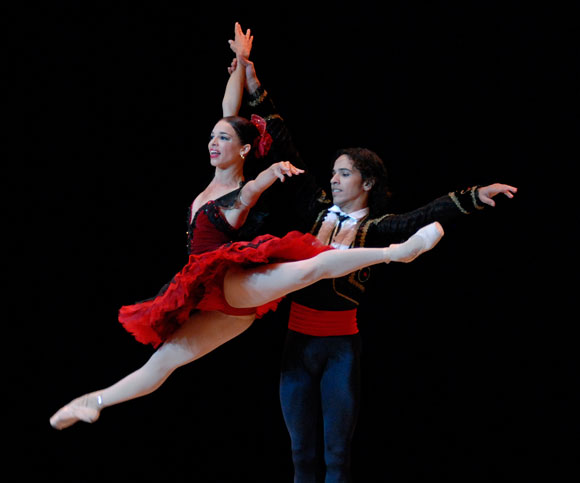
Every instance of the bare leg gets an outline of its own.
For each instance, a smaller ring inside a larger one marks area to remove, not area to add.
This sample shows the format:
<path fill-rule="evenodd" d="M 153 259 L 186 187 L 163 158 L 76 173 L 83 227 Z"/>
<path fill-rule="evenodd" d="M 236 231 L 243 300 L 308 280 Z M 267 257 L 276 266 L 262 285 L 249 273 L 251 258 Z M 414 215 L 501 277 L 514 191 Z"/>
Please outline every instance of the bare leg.
<path fill-rule="evenodd" d="M 81 420 L 92 423 L 98 419 L 101 409 L 149 394 L 161 386 L 174 370 L 201 357 L 245 331 L 253 322 L 255 316 L 232 316 L 217 312 L 199 312 L 195 314 L 162 345 L 141 368 L 105 389 L 81 396 L 62 408 L 50 419 L 51 425 L 57 429 L 63 429 Z"/>
<path fill-rule="evenodd" d="M 444 234 L 440 224 L 436 222 L 423 228 L 403 243 L 383 248 L 356 248 L 345 250 L 329 250 L 309 259 L 292 262 L 280 263 L 260 266 L 254 269 L 245 269 L 237 268 L 229 270 L 224 279 L 224 294 L 227 301 L 233 307 L 242 308 L 259 306 L 324 279 L 341 277 L 365 267 L 391 261 L 410 262 L 422 253 L 434 247 Z"/>

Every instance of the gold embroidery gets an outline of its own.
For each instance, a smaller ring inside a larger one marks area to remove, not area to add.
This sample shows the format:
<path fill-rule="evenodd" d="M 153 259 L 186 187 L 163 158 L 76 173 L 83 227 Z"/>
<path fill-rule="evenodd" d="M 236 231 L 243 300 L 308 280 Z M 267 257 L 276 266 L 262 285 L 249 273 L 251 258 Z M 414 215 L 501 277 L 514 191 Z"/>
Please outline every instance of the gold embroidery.
<path fill-rule="evenodd" d="M 469 212 L 464 209 L 459 202 L 454 192 L 450 192 L 449 195 L 452 200 L 460 211 L 461 213 L 465 214 L 469 214 Z"/>
<path fill-rule="evenodd" d="M 334 292 L 339 296 L 340 296 L 348 300 L 356 305 L 359 305 L 359 302 L 356 300 L 344 294 L 340 293 L 337 289 L 335 284 L 336 280 L 337 279 L 333 279 L 332 282 Z M 363 290 L 364 292 L 364 288 L 363 286 Z"/>
<path fill-rule="evenodd" d="M 325 190 L 321 190 L 321 193 L 318 199 L 317 198 L 317 202 L 322 203 L 330 204 L 331 202 L 331 200 L 329 199 L 327 194 Z"/>
<path fill-rule="evenodd" d="M 357 272 L 353 272 L 349 275 L 348 280 L 351 283 L 361 290 L 363 292 L 365 291 L 365 287 L 357 280 L 356 281 L 355 274 L 356 276 L 359 272 L 358 270 Z"/>
<path fill-rule="evenodd" d="M 270 114 L 272 115 L 268 115 L 265 119 L 265 121 L 269 121 L 275 119 L 279 119 L 283 121 L 283 118 L 278 114 Z"/>
<path fill-rule="evenodd" d="M 364 247 L 366 243 L 366 239 L 367 233 L 371 223 L 369 222 L 365 222 L 365 223 L 361 225 L 360 232 L 361 233 L 360 242 L 359 246 Z"/>
<path fill-rule="evenodd" d="M 392 214 L 386 214 L 381 217 L 369 220 L 364 220 L 361 222 L 360 233 L 361 233 L 360 238 L 360 242 L 358 246 L 362 247 L 366 246 L 366 237 L 369 229 L 372 224 L 376 225 L 387 217 L 392 216 Z"/>
<path fill-rule="evenodd" d="M 478 210 L 483 210 L 484 208 L 484 206 L 480 205 L 478 201 L 478 196 L 476 195 L 478 186 L 475 186 L 471 188 L 471 197 L 474 207 Z"/>
<path fill-rule="evenodd" d="M 318 226 L 319 229 L 320 225 L 322 218 L 326 215 L 326 211 L 324 210 L 320 212 L 310 232 L 313 235 Z"/>
<path fill-rule="evenodd" d="M 257 105 L 261 104 L 268 94 L 266 90 L 262 90 L 264 91 L 258 97 L 253 99 L 250 102 L 249 100 L 249 105 L 252 107 L 259 106 Z"/>

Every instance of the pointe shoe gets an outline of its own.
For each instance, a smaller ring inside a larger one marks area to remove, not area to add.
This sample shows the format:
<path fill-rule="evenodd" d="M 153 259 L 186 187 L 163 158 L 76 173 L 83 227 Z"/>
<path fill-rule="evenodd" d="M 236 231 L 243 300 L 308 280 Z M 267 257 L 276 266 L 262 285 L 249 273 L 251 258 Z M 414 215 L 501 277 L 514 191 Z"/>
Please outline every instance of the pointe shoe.
<path fill-rule="evenodd" d="M 50 419 L 51 426 L 60 430 L 71 426 L 80 420 L 91 424 L 99 419 L 102 401 L 100 396 L 93 394 L 87 394 L 75 399 L 57 411 Z M 96 401 L 90 405 L 90 399 L 94 397 Z"/>
<path fill-rule="evenodd" d="M 411 262 L 423 253 L 432 249 L 440 240 L 444 234 L 444 230 L 439 222 L 434 222 L 421 228 L 406 241 L 400 244 L 394 244 L 387 247 L 387 262 L 392 261 L 407 263 Z"/>

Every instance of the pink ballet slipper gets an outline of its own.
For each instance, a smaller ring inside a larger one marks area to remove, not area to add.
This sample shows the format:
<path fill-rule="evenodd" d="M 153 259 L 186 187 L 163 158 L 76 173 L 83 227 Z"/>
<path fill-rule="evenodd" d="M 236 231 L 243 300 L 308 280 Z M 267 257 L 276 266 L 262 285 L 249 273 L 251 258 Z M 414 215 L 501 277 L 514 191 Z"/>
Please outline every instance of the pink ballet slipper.
<path fill-rule="evenodd" d="M 437 245 L 444 234 L 444 230 L 439 222 L 434 222 L 421 228 L 407 240 L 400 244 L 393 244 L 386 248 L 386 263 L 393 261 L 407 263 L 411 262 L 423 253 L 430 250 Z"/>
<path fill-rule="evenodd" d="M 71 426 L 80 420 L 88 423 L 92 423 L 98 420 L 102 404 L 102 400 L 100 395 L 86 394 L 72 401 L 57 411 L 50 419 L 50 425 L 56 429 L 61 430 Z M 89 400 L 95 398 L 94 402 Z"/>

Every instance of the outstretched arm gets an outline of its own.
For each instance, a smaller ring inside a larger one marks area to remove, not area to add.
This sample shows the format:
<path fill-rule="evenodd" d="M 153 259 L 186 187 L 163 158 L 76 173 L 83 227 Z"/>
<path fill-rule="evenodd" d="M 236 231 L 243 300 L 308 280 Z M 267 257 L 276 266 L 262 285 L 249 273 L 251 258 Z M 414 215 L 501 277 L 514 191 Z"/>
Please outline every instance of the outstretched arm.
<path fill-rule="evenodd" d="M 304 173 L 304 171 L 296 167 L 287 161 L 271 164 L 273 165 L 263 171 L 254 179 L 245 184 L 240 191 L 237 203 L 232 207 L 221 210 L 228 222 L 234 229 L 238 229 L 243 226 L 251 209 L 258 201 L 261 195 L 279 179 L 284 182 L 285 178 Z"/>
<path fill-rule="evenodd" d="M 254 180 L 250 181 L 241 189 L 240 200 L 245 207 L 250 208 L 254 206 L 263 192 L 267 189 L 278 179 L 283 183 L 286 176 L 291 177 L 305 172 L 304 170 L 297 168 L 288 161 L 282 161 L 271 165 L 270 167 L 260 173 Z"/>
<path fill-rule="evenodd" d="M 495 202 L 492 198 L 499 194 L 503 194 L 511 199 L 518 190 L 514 186 L 498 183 L 482 187 L 474 187 L 459 191 L 451 192 L 447 195 L 442 196 L 423 206 L 407 213 L 394 215 L 388 214 L 371 221 L 366 239 L 369 246 L 376 246 L 377 243 L 381 244 L 397 242 L 409 236 L 422 226 L 437 220 L 443 224 L 460 216 L 482 211 L 488 206 L 495 206 Z"/>
<path fill-rule="evenodd" d="M 235 40 L 230 40 L 229 43 L 236 53 L 236 58 L 228 69 L 230 76 L 227 83 L 222 104 L 222 111 L 224 117 L 238 114 L 242 102 L 244 86 L 246 83 L 245 68 L 238 58 L 248 59 L 251 51 L 253 40 L 250 29 L 244 34 L 239 23 L 236 22 L 234 31 L 235 33 Z"/>

